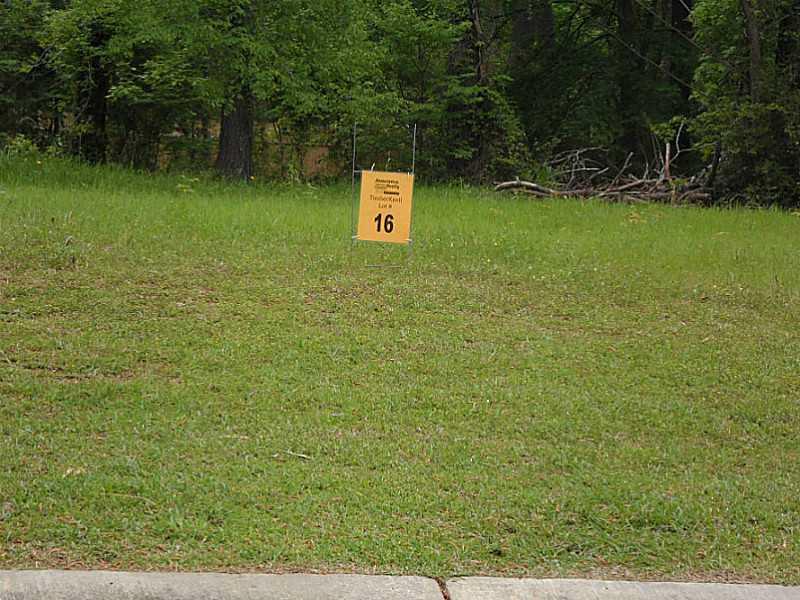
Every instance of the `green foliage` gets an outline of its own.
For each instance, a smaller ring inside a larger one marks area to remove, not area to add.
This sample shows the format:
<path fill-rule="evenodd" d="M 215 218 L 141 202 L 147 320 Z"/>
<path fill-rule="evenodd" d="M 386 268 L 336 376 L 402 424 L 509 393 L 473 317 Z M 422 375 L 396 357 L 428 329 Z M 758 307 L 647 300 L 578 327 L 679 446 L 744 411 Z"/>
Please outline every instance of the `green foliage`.
<path fill-rule="evenodd" d="M 666 140 L 678 119 L 687 121 L 683 149 L 707 151 L 721 141 L 724 152 L 716 187 L 720 197 L 745 196 L 751 201 L 789 206 L 797 203 L 798 140 L 800 136 L 800 10 L 792 0 L 768 0 L 752 4 L 762 53 L 752 49 L 740 0 L 621 0 L 617 2 L 529 0 L 281 0 L 33 0 L 0 2 L 0 132 L 6 139 L 22 133 L 41 148 L 54 147 L 93 162 L 109 161 L 139 168 L 206 168 L 214 160 L 224 115 L 245 114 L 235 135 L 241 148 L 251 131 L 275 130 L 285 151 L 268 153 L 257 144 L 243 152 L 260 158 L 280 155 L 286 164 L 260 170 L 303 178 L 300 156 L 307 145 L 328 147 L 345 172 L 349 163 L 352 125 L 359 122 L 361 163 L 407 168 L 411 161 L 410 126 L 418 124 L 418 164 L 425 177 L 436 180 L 465 179 L 478 182 L 523 175 L 555 153 L 578 148 L 602 147 L 613 164 L 634 153 L 633 169 L 660 160 L 652 132 Z M 697 152 L 684 153 L 677 168 L 692 173 L 702 167 Z M 752 59 L 759 63 L 754 80 Z"/>
<path fill-rule="evenodd" d="M 373 41 L 380 50 L 374 56 L 377 78 L 373 84 L 382 92 L 382 104 L 369 106 L 360 115 L 360 152 L 364 165 L 385 164 L 393 160 L 396 165 L 410 168 L 412 125 L 417 124 L 419 133 L 420 169 L 428 178 L 440 178 L 447 175 L 447 161 L 461 150 L 461 139 L 443 136 L 446 121 L 456 116 L 447 112 L 455 95 L 464 93 L 467 88 L 458 72 L 453 72 L 448 63 L 450 54 L 465 32 L 466 24 L 460 21 L 452 22 L 448 19 L 449 5 L 445 2 L 434 2 L 417 5 L 407 0 L 380 3 L 373 11 L 369 25 Z M 370 89 L 357 91 L 370 93 Z"/>
<path fill-rule="evenodd" d="M 59 134 L 60 124 L 57 113 L 57 87 L 53 71 L 50 66 L 51 50 L 42 43 L 42 25 L 55 3 L 44 0 L 30 0 L 25 2 L 0 2 L 0 133 L 12 136 L 19 134 L 26 135 L 42 146 L 48 145 Z"/>
<path fill-rule="evenodd" d="M 517 176 L 525 176 L 529 168 L 530 160 L 526 137 L 514 108 L 501 91 L 488 86 L 464 86 L 456 89 L 445 107 L 446 118 L 443 124 L 443 139 L 452 140 L 449 153 L 443 155 L 447 160 L 444 173 L 462 173 L 471 180 L 485 182 Z"/>
<path fill-rule="evenodd" d="M 721 195 L 762 204 L 774 204 L 786 207 L 800 205 L 800 135 L 800 79 L 797 66 L 800 62 L 800 46 L 797 27 L 800 22 L 800 10 L 793 1 L 775 0 L 763 3 L 757 15 L 762 48 L 760 98 L 752 98 L 752 66 L 746 37 L 734 34 L 743 30 L 742 15 L 735 9 L 737 2 L 720 3 L 707 1 L 699 2 L 694 14 L 699 40 L 713 50 L 695 72 L 696 97 L 703 107 L 694 122 L 693 130 L 699 139 L 708 143 L 720 141 L 723 149 L 719 186 Z"/>
<path fill-rule="evenodd" d="M 7 140 L 0 148 L 7 157 L 12 158 L 31 158 L 39 155 L 39 150 L 33 141 L 21 133 Z"/>
<path fill-rule="evenodd" d="M 380 72 L 392 74 L 382 82 L 397 101 L 395 111 L 374 112 L 363 124 L 362 149 L 366 165 L 385 164 L 390 155 L 397 164 L 410 165 L 410 126 L 415 123 L 419 129 L 419 171 L 430 180 L 445 180 L 457 176 L 479 182 L 525 172 L 528 164 L 526 139 L 515 110 L 501 86 L 508 81 L 500 75 L 490 82 L 475 82 L 473 56 L 469 48 L 470 26 L 464 5 L 446 1 L 419 3 L 400 0 L 380 4 L 373 30 L 386 50 L 380 57 Z"/>
<path fill-rule="evenodd" d="M 752 202 L 765 205 L 774 204 L 786 207 L 796 206 L 800 201 L 800 181 L 797 176 L 800 171 L 800 151 L 797 141 L 787 130 L 787 124 L 795 117 L 797 108 L 789 110 L 785 105 L 775 104 L 767 105 L 743 101 L 739 103 L 719 103 L 714 107 L 702 113 L 695 121 L 695 131 L 701 132 L 701 139 L 709 141 L 720 140 L 723 150 L 720 172 L 719 192 L 722 196 L 744 202 Z M 706 154 L 710 158 L 710 146 Z"/>

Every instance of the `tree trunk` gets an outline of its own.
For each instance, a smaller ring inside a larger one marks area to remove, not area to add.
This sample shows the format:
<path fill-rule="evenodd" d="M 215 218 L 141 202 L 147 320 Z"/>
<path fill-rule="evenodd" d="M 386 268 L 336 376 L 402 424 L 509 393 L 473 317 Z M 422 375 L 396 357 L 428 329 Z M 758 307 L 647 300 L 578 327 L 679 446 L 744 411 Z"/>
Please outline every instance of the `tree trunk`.
<path fill-rule="evenodd" d="M 535 44 L 538 51 L 551 52 L 555 46 L 555 18 L 552 6 L 551 0 L 514 0 L 512 7 L 513 13 L 512 19 L 511 48 L 509 55 L 509 62 L 513 68 L 524 70 L 531 60 L 531 53 Z"/>
<path fill-rule="evenodd" d="M 673 34 L 673 43 L 676 48 L 681 46 L 686 38 L 693 38 L 694 28 L 691 18 L 692 12 L 694 5 L 694 0 L 670 0 L 671 6 L 671 22 L 674 29 Z M 684 102 L 688 104 L 693 91 L 691 87 L 681 84 L 681 94 Z M 686 71 L 679 73 L 680 77 L 690 82 L 693 77 L 693 69 L 690 73 Z"/>
<path fill-rule="evenodd" d="M 693 27 L 691 19 L 691 14 L 694 4 L 694 0 L 671 0 L 671 13 L 673 26 L 687 35 L 692 33 Z"/>
<path fill-rule="evenodd" d="M 253 99 L 249 90 L 245 90 L 236 100 L 230 113 L 223 111 L 222 115 L 218 158 L 216 162 L 216 168 L 224 175 L 228 177 L 248 180 L 252 177 L 253 168 L 252 157 L 254 130 Z"/>
<path fill-rule="evenodd" d="M 760 31 L 754 9 L 750 0 L 740 0 L 741 7 L 744 15 L 748 41 L 750 57 L 750 88 L 751 98 L 753 102 L 760 102 L 762 98 L 763 66 Z"/>
<path fill-rule="evenodd" d="M 674 58 L 673 56 L 674 48 L 680 47 L 679 33 L 675 29 L 674 15 L 676 0 L 660 0 L 657 12 L 658 16 L 654 23 L 655 29 L 660 29 L 663 24 L 673 27 L 668 36 L 663 39 L 660 50 L 660 72 L 656 74 L 660 80 L 666 84 L 671 84 L 674 67 Z"/>
<path fill-rule="evenodd" d="M 555 38 L 556 28 L 555 14 L 552 5 L 551 0 L 538 0 L 534 5 L 532 13 L 535 24 L 536 38 L 542 49 L 549 51 L 555 49 Z"/>
<path fill-rule="evenodd" d="M 102 163 L 107 159 L 108 147 L 107 122 L 108 112 L 108 96 L 111 84 L 109 75 L 99 56 L 95 54 L 91 58 L 89 71 L 86 75 L 86 83 L 88 87 L 87 102 L 84 116 L 80 119 L 88 126 L 88 132 L 80 139 L 79 156 L 91 163 Z M 98 50 L 104 47 L 110 38 L 110 34 L 96 23 L 92 23 L 92 34 L 90 40 L 90 47 Z"/>
<path fill-rule="evenodd" d="M 781 70 L 781 77 L 786 85 L 797 87 L 800 83 L 800 31 L 800 2 L 795 2 L 795 5 L 787 8 L 788 14 L 781 15 L 779 32 L 775 55 L 777 64 Z"/>
<path fill-rule="evenodd" d="M 475 106 L 481 122 L 485 120 L 489 108 L 488 101 L 488 91 L 486 87 L 488 83 L 488 59 L 486 49 L 486 38 L 481 21 L 479 0 L 470 0 L 469 9 L 472 26 L 472 47 L 474 62 L 476 85 L 480 87 L 481 100 Z M 473 145 L 475 153 L 471 160 L 467 170 L 472 173 L 475 180 L 480 180 L 485 170 L 488 152 L 486 135 L 483 126 L 478 126 L 474 131 L 474 137 Z"/>
<path fill-rule="evenodd" d="M 483 86 L 488 76 L 488 67 L 486 59 L 484 34 L 481 22 L 480 13 L 479 0 L 471 0 L 470 5 L 470 17 L 472 22 L 475 56 L 475 64 L 477 84 Z"/>
<path fill-rule="evenodd" d="M 640 155 L 643 145 L 641 141 L 642 128 L 641 109 L 641 79 L 644 75 L 642 62 L 636 54 L 639 45 L 637 35 L 639 26 L 637 13 L 634 4 L 634 0 L 617 0 L 616 4 L 618 20 L 619 41 L 617 45 L 616 78 L 618 93 L 618 111 L 621 121 L 621 130 L 618 142 L 619 148 L 627 154 L 632 152 Z"/>

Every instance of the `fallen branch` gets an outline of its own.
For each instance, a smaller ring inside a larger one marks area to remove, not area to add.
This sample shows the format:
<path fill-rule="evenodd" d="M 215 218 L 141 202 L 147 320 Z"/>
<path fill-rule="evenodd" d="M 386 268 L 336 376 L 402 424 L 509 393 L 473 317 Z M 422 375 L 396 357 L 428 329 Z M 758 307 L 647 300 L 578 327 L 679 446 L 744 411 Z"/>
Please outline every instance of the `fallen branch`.
<path fill-rule="evenodd" d="M 532 182 L 517 180 L 500 183 L 493 188 L 498 192 L 509 191 L 528 193 L 540 197 L 550 197 L 595 198 L 610 199 L 615 197 L 619 200 L 630 199 L 649 201 L 670 201 L 678 203 L 697 202 L 707 202 L 711 196 L 710 191 L 694 182 L 686 184 L 679 184 L 673 179 L 665 179 L 662 174 L 658 179 L 635 179 L 621 185 L 612 185 L 575 189 L 554 189 Z"/>
<path fill-rule="evenodd" d="M 556 196 L 560 195 L 560 192 L 531 182 L 522 181 L 518 179 L 517 180 L 498 184 L 495 188 L 495 191 L 503 191 L 508 190 L 523 189 L 551 196 Z"/>

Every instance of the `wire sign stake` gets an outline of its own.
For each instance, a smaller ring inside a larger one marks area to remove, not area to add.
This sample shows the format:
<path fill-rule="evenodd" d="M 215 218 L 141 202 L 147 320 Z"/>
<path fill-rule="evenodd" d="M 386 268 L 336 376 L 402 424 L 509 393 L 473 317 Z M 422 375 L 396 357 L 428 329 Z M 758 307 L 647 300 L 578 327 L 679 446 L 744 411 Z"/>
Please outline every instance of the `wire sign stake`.
<path fill-rule="evenodd" d="M 356 166 L 356 129 L 354 125 L 353 152 L 353 200 L 355 204 L 355 181 L 357 172 L 361 174 L 361 185 L 357 228 L 353 222 L 356 209 L 351 210 L 351 225 L 354 229 L 353 240 L 381 242 L 408 245 L 412 243 L 411 232 L 416 144 L 416 125 L 414 125 L 412 160 L 412 168 L 410 173 L 366 170 L 357 171 Z"/>

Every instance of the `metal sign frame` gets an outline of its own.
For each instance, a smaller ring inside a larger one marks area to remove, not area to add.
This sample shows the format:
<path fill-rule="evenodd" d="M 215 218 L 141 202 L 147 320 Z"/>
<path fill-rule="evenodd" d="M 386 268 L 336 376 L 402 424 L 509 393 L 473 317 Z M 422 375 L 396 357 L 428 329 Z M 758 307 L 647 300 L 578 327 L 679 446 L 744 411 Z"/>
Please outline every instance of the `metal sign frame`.
<path fill-rule="evenodd" d="M 351 194 L 351 217 L 350 221 L 351 229 L 351 249 L 359 239 L 357 234 L 356 207 L 358 196 L 356 190 L 356 178 L 366 171 L 366 169 L 358 169 L 357 164 L 357 123 L 354 123 L 353 128 Z M 416 183 L 415 171 L 416 163 L 417 137 L 417 125 L 415 122 L 413 126 L 412 143 L 412 162 L 410 174 L 414 177 L 414 182 Z M 413 253 L 413 210 L 412 217 L 409 226 L 409 237 L 407 246 L 409 258 Z M 368 171 L 374 171 L 374 163 Z"/>

